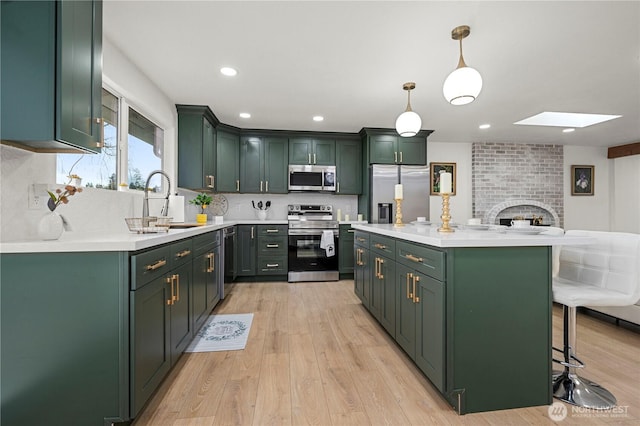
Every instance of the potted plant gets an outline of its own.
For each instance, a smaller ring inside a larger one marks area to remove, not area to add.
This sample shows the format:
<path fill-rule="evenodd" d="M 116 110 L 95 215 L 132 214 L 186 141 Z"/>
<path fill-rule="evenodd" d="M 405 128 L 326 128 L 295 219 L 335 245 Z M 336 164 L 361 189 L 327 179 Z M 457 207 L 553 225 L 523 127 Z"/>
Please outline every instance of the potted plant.
<path fill-rule="evenodd" d="M 193 199 L 188 202 L 190 203 L 199 206 L 201 210 L 201 213 L 196 215 L 196 223 L 207 223 L 207 214 L 204 212 L 208 205 L 210 205 L 212 201 L 212 197 L 205 193 L 200 193 Z"/>

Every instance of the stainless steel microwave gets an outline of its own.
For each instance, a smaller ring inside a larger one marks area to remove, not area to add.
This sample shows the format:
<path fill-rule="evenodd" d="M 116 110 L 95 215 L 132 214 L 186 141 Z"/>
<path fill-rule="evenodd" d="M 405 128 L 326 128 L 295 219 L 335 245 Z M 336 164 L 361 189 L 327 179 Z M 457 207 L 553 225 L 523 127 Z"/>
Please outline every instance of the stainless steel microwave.
<path fill-rule="evenodd" d="M 336 166 L 300 165 L 289 165 L 288 182 L 288 189 L 291 191 L 336 191 Z"/>

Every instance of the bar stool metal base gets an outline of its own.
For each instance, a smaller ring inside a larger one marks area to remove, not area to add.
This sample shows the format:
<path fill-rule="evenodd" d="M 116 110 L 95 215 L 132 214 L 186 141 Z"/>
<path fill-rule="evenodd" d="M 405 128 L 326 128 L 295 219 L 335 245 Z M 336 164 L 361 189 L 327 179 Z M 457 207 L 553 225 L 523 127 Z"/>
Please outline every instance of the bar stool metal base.
<path fill-rule="evenodd" d="M 552 388 L 554 397 L 570 404 L 586 408 L 604 410 L 613 408 L 616 404 L 616 398 L 606 389 L 596 383 L 565 370 L 566 371 L 554 371 L 552 377 Z"/>

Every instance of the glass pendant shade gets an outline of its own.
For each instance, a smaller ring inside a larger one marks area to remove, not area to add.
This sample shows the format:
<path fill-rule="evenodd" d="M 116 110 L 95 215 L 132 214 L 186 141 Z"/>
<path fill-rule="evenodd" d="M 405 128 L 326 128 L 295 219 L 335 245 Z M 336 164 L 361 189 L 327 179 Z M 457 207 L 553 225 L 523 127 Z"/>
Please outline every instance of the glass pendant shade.
<path fill-rule="evenodd" d="M 402 137 L 411 137 L 416 135 L 420 131 L 422 124 L 421 118 L 416 112 L 410 111 L 406 111 L 399 115 L 396 121 L 396 130 L 398 134 Z"/>
<path fill-rule="evenodd" d="M 453 105 L 464 105 L 473 102 L 479 94 L 482 88 L 482 78 L 479 72 L 473 68 L 465 66 L 455 69 L 446 79 L 443 86 L 443 93 L 446 100 Z"/>

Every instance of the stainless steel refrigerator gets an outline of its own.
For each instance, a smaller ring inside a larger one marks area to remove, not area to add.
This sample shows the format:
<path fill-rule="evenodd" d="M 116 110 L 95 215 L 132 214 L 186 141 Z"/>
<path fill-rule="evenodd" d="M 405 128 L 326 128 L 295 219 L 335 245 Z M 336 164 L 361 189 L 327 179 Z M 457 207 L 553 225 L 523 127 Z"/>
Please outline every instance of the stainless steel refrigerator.
<path fill-rule="evenodd" d="M 396 207 L 394 199 L 395 185 L 399 183 L 403 185 L 402 219 L 403 223 L 410 223 L 420 216 L 425 216 L 429 221 L 429 166 L 381 165 L 370 165 L 370 184 L 370 210 L 373 223 L 395 223 Z"/>

